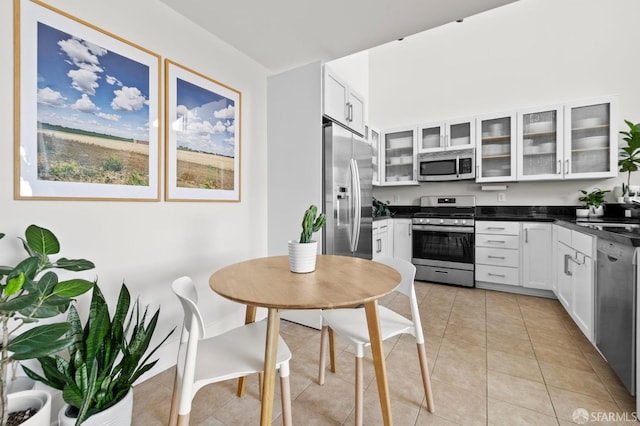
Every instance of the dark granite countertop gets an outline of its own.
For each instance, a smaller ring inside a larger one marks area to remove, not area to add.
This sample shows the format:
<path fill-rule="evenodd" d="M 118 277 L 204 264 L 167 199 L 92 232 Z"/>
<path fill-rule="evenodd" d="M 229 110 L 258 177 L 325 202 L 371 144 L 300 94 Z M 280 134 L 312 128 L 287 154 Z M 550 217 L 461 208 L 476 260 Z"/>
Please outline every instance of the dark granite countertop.
<path fill-rule="evenodd" d="M 640 217 L 624 217 L 624 206 L 609 203 L 605 207 L 605 216 L 599 217 L 577 218 L 574 213 L 577 206 L 547 206 L 543 207 L 535 206 L 501 206 L 497 207 L 481 206 L 476 208 L 476 220 L 552 222 L 571 229 L 623 244 L 640 248 Z M 606 224 L 615 224 L 618 226 L 606 226 Z M 627 227 L 619 225 L 630 225 Z"/>
<path fill-rule="evenodd" d="M 479 221 L 485 220 L 530 222 L 544 222 L 555 223 L 582 232 L 623 244 L 640 247 L 640 217 L 625 217 L 625 205 L 613 204 L 605 204 L 605 215 L 601 217 L 577 218 L 574 210 L 580 206 L 476 206 L 475 219 Z M 420 211 L 420 206 L 389 206 L 391 216 L 373 217 L 374 221 L 385 219 L 406 218 L 412 218 L 414 214 Z M 602 226 L 607 223 L 624 224 L 629 224 L 629 227 L 620 226 L 612 227 Z M 590 226 L 585 226 L 585 222 L 589 222 Z"/>

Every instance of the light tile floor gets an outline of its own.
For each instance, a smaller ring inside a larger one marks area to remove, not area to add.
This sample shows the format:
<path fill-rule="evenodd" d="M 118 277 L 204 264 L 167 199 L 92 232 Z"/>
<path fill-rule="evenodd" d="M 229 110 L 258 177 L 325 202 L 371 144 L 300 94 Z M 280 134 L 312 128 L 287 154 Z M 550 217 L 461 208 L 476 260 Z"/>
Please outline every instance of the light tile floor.
<path fill-rule="evenodd" d="M 622 424 L 635 413 L 635 398 L 631 397 L 612 371 L 556 300 L 497 292 L 417 282 L 416 287 L 425 336 L 435 403 L 435 414 L 427 412 L 414 339 L 408 335 L 384 342 L 394 423 L 400 425 L 571 425 L 574 411 L 582 407 L 595 419 L 617 420 L 592 424 Z M 354 421 L 354 357 L 346 342 L 338 342 L 337 374 L 327 372 L 325 386 L 317 385 L 319 345 L 319 331 L 282 320 L 281 334 L 292 350 L 291 375 L 292 412 L 295 425 L 351 425 Z M 258 425 L 260 406 L 257 389 L 257 378 L 250 378 L 246 396 L 240 399 L 235 396 L 235 381 L 212 385 L 201 390 L 194 400 L 191 421 L 192 425 Z M 172 368 L 135 387 L 133 425 L 167 425 L 174 373 Z M 365 425 L 382 424 L 370 352 L 365 362 Z M 408 304 L 403 297 L 393 294 L 380 301 L 382 303 L 408 315 Z M 278 389 L 274 405 L 274 424 L 282 424 Z"/>

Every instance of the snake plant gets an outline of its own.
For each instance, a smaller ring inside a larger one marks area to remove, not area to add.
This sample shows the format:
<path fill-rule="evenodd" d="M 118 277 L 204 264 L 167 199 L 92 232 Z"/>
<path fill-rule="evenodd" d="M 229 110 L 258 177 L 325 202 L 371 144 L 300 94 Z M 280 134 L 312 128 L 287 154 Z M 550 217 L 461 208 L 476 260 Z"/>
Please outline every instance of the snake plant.
<path fill-rule="evenodd" d="M 173 332 L 175 328 L 156 346 L 147 354 L 150 342 L 158 321 L 159 308 L 147 323 L 148 306 L 141 312 L 139 299 L 131 306 L 130 294 L 125 284 L 122 284 L 113 318 L 109 317 L 108 307 L 97 283 L 93 289 L 88 320 L 83 327 L 77 311 L 72 305 L 67 318 L 72 330 L 66 336 L 74 341 L 69 348 L 68 360 L 58 355 L 38 358 L 43 371 L 44 377 L 25 367 L 25 372 L 31 378 L 42 382 L 53 388 L 62 390 L 64 401 L 77 410 L 76 425 L 79 425 L 92 415 L 109 408 L 125 397 L 137 379 L 156 364 L 157 359 L 148 363 L 149 359 Z"/>

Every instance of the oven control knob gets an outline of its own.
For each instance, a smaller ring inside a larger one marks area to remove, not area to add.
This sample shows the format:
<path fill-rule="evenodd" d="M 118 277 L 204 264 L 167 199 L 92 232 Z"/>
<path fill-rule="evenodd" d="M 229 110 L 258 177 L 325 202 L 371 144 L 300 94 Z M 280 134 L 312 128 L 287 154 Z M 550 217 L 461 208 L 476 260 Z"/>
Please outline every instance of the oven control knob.
<path fill-rule="evenodd" d="M 466 220 L 462 220 L 462 225 L 466 225 Z"/>
<path fill-rule="evenodd" d="M 430 219 L 425 219 L 425 223 L 428 223 L 426 224 L 430 223 Z"/>
<path fill-rule="evenodd" d="M 443 224 L 444 224 L 445 220 L 444 222 L 444 219 L 440 219 L 440 223 Z"/>
<path fill-rule="evenodd" d="M 453 223 L 455 224 L 458 224 L 459 221 L 456 219 L 456 221 L 455 219 Z"/>

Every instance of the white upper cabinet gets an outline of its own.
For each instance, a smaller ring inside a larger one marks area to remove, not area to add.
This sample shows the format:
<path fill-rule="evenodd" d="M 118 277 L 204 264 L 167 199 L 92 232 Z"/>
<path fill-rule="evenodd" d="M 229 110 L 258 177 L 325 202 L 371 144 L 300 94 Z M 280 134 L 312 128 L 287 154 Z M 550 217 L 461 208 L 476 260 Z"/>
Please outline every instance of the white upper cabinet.
<path fill-rule="evenodd" d="M 380 185 L 380 143 L 381 139 L 380 131 L 377 129 L 372 127 L 368 127 L 368 140 L 372 147 L 372 169 L 373 167 L 372 184 L 375 185 Z"/>
<path fill-rule="evenodd" d="M 324 68 L 323 107 L 323 114 L 340 123 L 348 127 L 357 133 L 363 136 L 365 135 L 365 101 L 364 97 L 353 91 L 348 84 L 333 72 L 325 64 Z"/>
<path fill-rule="evenodd" d="M 617 106 L 615 96 L 605 97 L 544 107 L 518 109 L 517 114 L 481 116 L 477 122 L 477 166 L 476 181 L 483 182 L 608 178 L 617 176 L 618 139 L 616 126 Z"/>
<path fill-rule="evenodd" d="M 397 128 L 384 130 L 381 134 L 383 144 L 382 144 L 380 160 L 383 172 L 381 178 L 381 185 L 407 185 L 418 184 L 417 177 L 417 136 L 417 128 L 411 127 L 401 127 Z"/>
<path fill-rule="evenodd" d="M 484 115 L 477 118 L 476 127 L 477 137 L 476 160 L 476 182 L 514 181 L 516 177 L 516 113 L 513 113 Z"/>
<path fill-rule="evenodd" d="M 420 126 L 418 130 L 418 152 L 436 152 L 455 149 L 467 149 L 475 147 L 475 139 L 476 135 L 475 128 L 475 118 L 465 118 L 461 119 L 442 122 L 431 123 Z"/>
<path fill-rule="evenodd" d="M 565 126 L 564 137 L 565 141 L 564 152 L 563 175 L 565 179 L 594 178 L 605 178 L 617 176 L 618 141 L 617 128 L 617 102 L 614 96 L 610 96 L 565 104 Z"/>
<path fill-rule="evenodd" d="M 562 105 L 534 108 L 518 111 L 517 118 L 517 180 L 533 180 L 556 179 L 562 178 L 564 152 L 563 135 L 564 130 L 563 123 L 563 109 Z"/>

